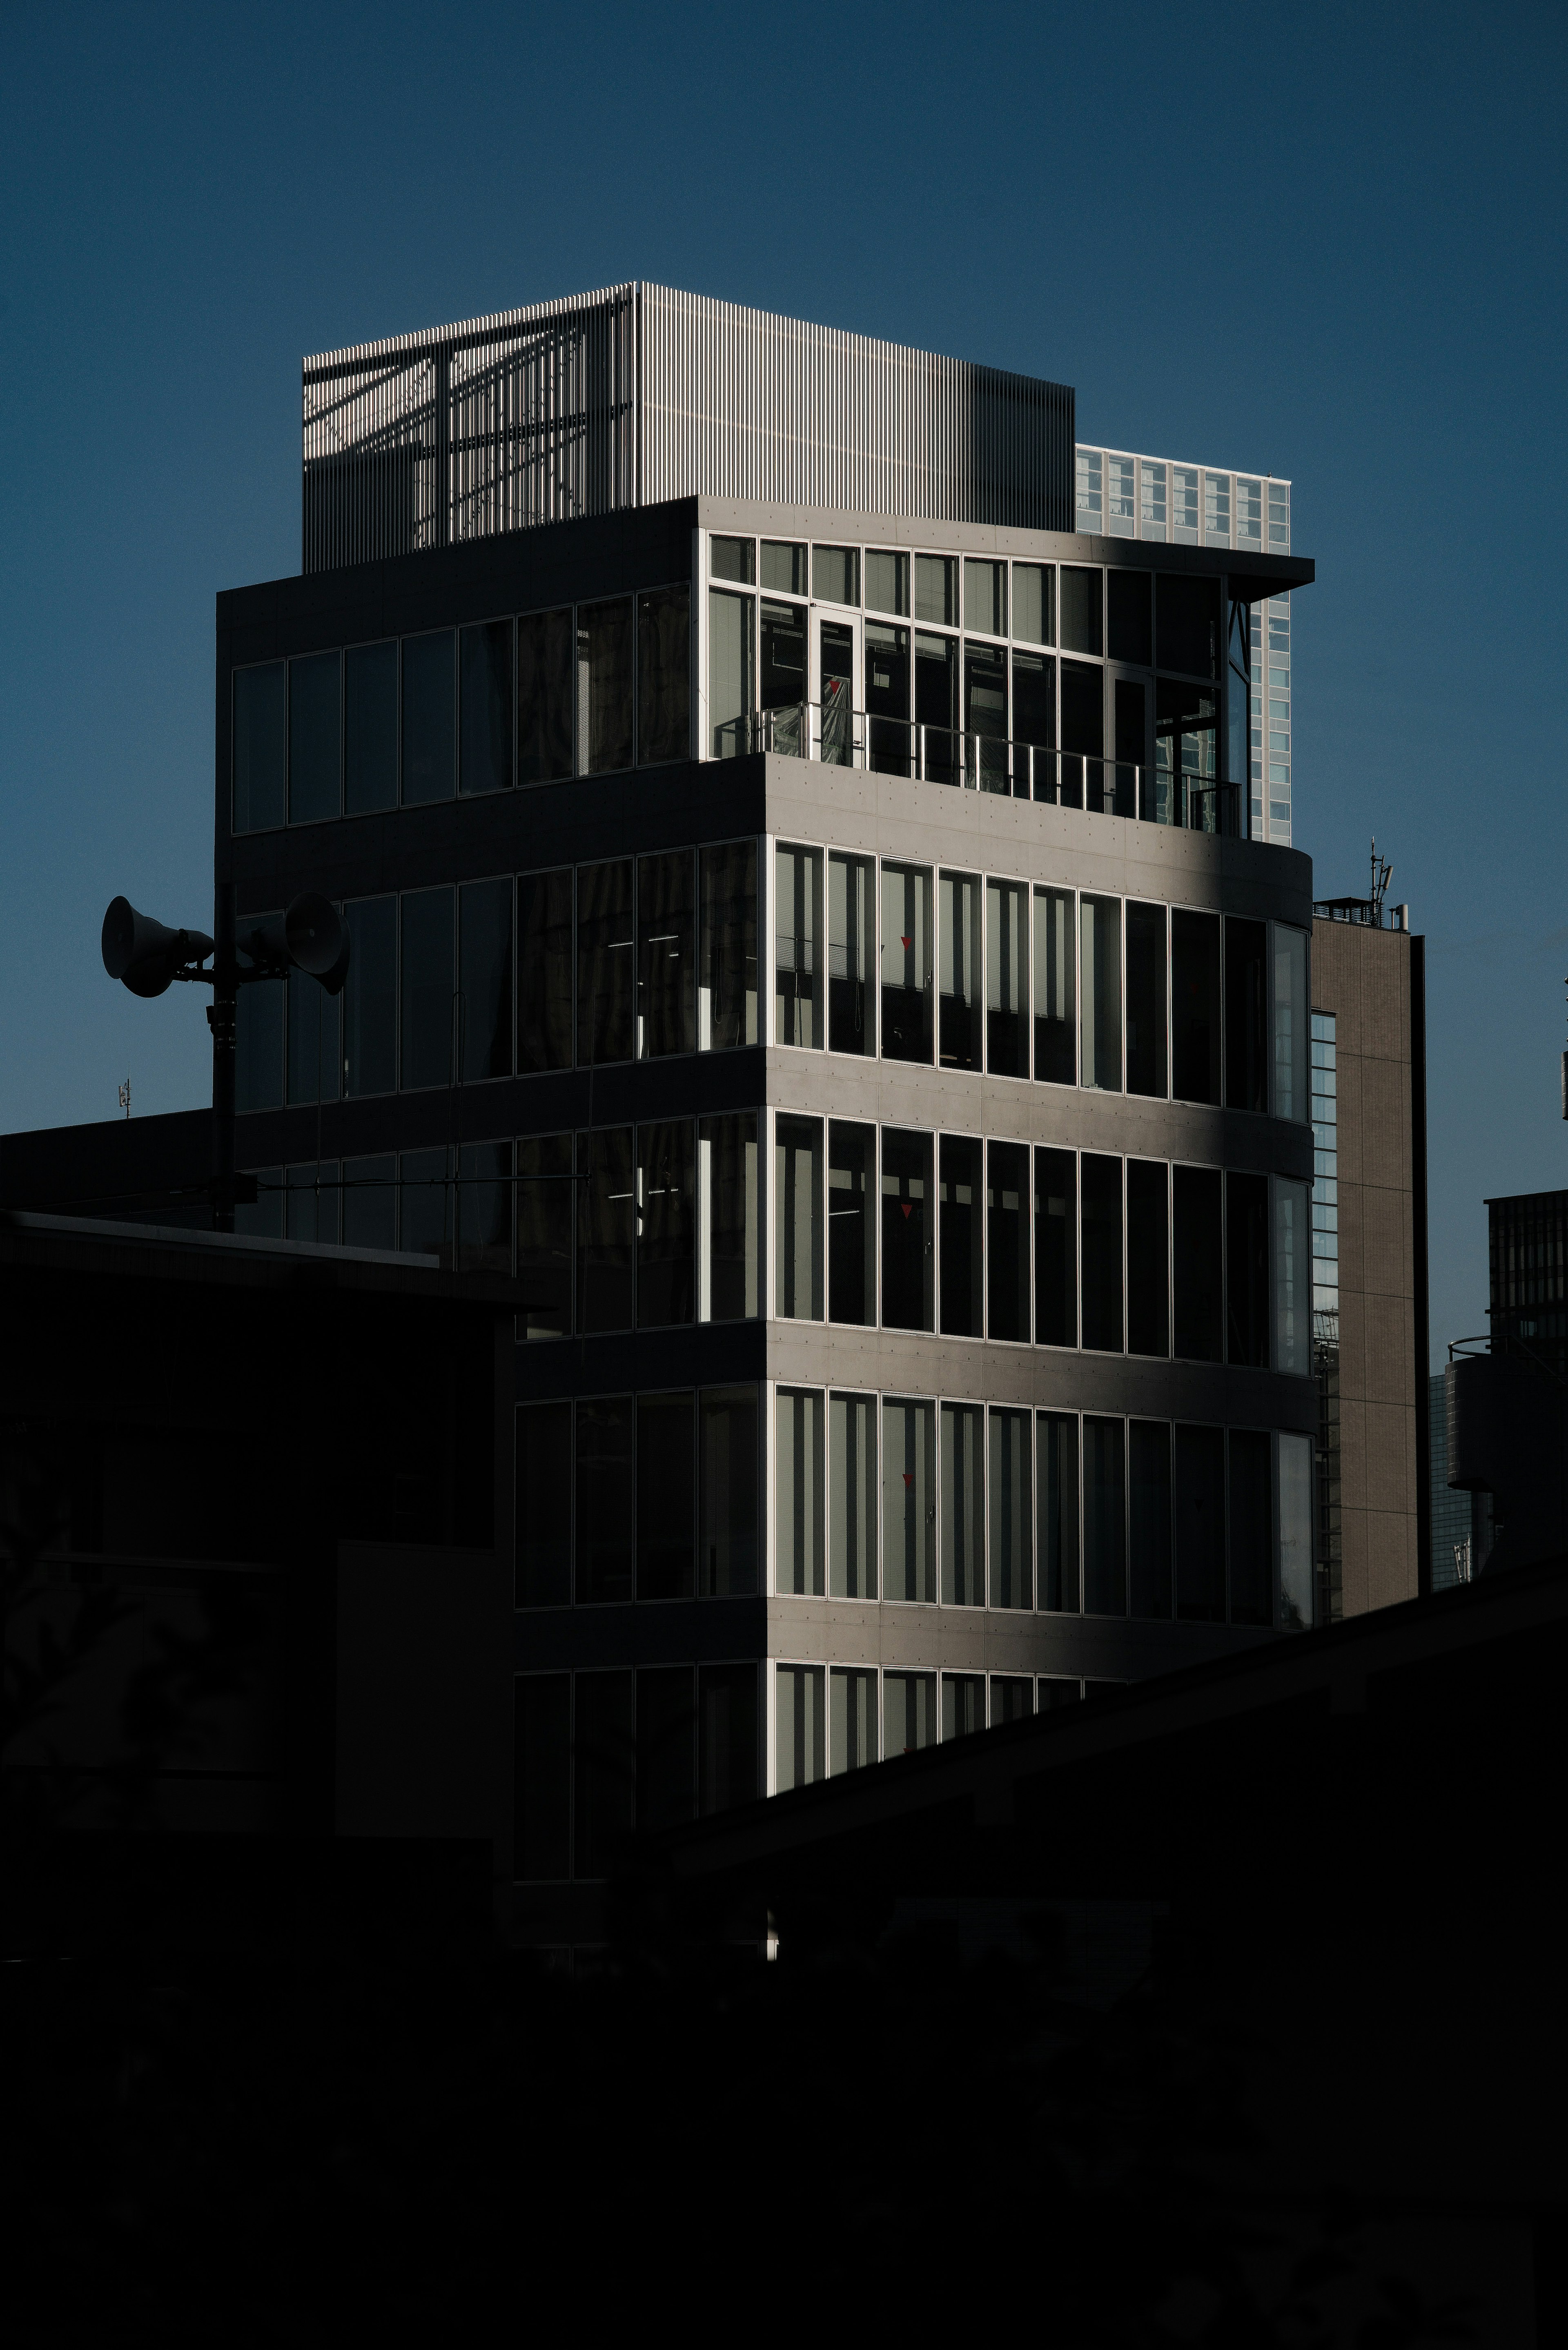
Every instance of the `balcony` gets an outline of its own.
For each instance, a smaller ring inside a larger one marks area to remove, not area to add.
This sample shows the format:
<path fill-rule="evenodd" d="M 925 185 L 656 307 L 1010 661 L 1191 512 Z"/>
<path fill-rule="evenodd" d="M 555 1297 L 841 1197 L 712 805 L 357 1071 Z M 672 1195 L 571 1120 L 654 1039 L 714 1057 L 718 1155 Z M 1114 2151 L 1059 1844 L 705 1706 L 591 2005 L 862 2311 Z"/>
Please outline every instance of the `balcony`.
<path fill-rule="evenodd" d="M 725 758 L 760 752 L 993 794 L 1227 837 L 1247 837 L 1251 811 L 1245 787 L 1196 773 L 1158 764 L 1149 767 L 1012 741 L 991 734 L 946 729 L 855 710 L 842 698 L 824 702 L 798 702 L 742 714 L 715 730 L 716 756 Z"/>

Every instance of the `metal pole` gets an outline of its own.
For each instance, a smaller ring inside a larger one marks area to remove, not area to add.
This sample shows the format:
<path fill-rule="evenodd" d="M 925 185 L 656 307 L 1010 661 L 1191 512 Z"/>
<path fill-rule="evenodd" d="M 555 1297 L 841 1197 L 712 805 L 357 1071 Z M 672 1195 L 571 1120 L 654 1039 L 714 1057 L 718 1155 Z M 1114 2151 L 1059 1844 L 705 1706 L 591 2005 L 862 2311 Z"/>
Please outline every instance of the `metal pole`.
<path fill-rule="evenodd" d="M 235 1145 L 235 1040 L 237 979 L 235 943 L 235 885 L 219 882 L 215 893 L 215 935 L 213 1001 L 208 1014 L 213 1043 L 213 1230 L 219 1232 L 234 1232 Z"/>

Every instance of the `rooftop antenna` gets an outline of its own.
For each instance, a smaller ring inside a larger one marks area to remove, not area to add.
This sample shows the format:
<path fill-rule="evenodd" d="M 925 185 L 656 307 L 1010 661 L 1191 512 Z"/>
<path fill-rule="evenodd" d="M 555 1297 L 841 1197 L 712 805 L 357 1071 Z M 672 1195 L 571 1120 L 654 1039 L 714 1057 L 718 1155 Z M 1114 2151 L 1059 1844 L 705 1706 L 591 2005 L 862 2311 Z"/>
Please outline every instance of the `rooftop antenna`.
<path fill-rule="evenodd" d="M 1371 843 L 1371 902 L 1374 912 L 1375 926 L 1381 927 L 1385 897 L 1393 869 L 1391 862 L 1379 858 L 1374 837 Z"/>
<path fill-rule="evenodd" d="M 128 1121 L 130 1114 L 131 1092 L 131 1082 L 129 1074 L 127 1079 L 118 1087 L 118 1097 L 119 1105 L 124 1111 Z"/>

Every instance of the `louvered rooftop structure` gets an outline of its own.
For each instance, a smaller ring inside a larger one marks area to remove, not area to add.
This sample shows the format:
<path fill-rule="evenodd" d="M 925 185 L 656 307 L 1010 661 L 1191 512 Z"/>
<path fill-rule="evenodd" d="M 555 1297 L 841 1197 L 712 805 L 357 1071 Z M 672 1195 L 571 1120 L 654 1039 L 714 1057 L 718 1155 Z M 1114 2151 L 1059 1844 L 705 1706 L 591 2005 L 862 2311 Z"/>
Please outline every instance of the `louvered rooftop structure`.
<path fill-rule="evenodd" d="M 633 284 L 307 358 L 303 368 L 303 568 L 306 573 L 699 494 L 880 515 L 1061 530 L 1073 527 L 1074 391 L 1067 387 L 652 285 Z"/>

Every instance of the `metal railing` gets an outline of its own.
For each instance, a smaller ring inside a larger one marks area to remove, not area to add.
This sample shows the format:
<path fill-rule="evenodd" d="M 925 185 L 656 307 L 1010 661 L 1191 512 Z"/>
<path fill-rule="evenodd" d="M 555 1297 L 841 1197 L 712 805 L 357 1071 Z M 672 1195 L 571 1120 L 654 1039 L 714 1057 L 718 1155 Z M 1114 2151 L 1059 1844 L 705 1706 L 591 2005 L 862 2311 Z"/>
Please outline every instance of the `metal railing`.
<path fill-rule="evenodd" d="M 1179 768 L 1152 767 L 1041 746 L 971 731 L 950 730 L 854 710 L 841 698 L 825 702 L 804 702 L 746 713 L 715 730 L 715 754 L 722 758 L 763 752 L 1120 816 L 1124 818 L 1233 837 L 1245 836 L 1250 806 L 1244 786 Z"/>

